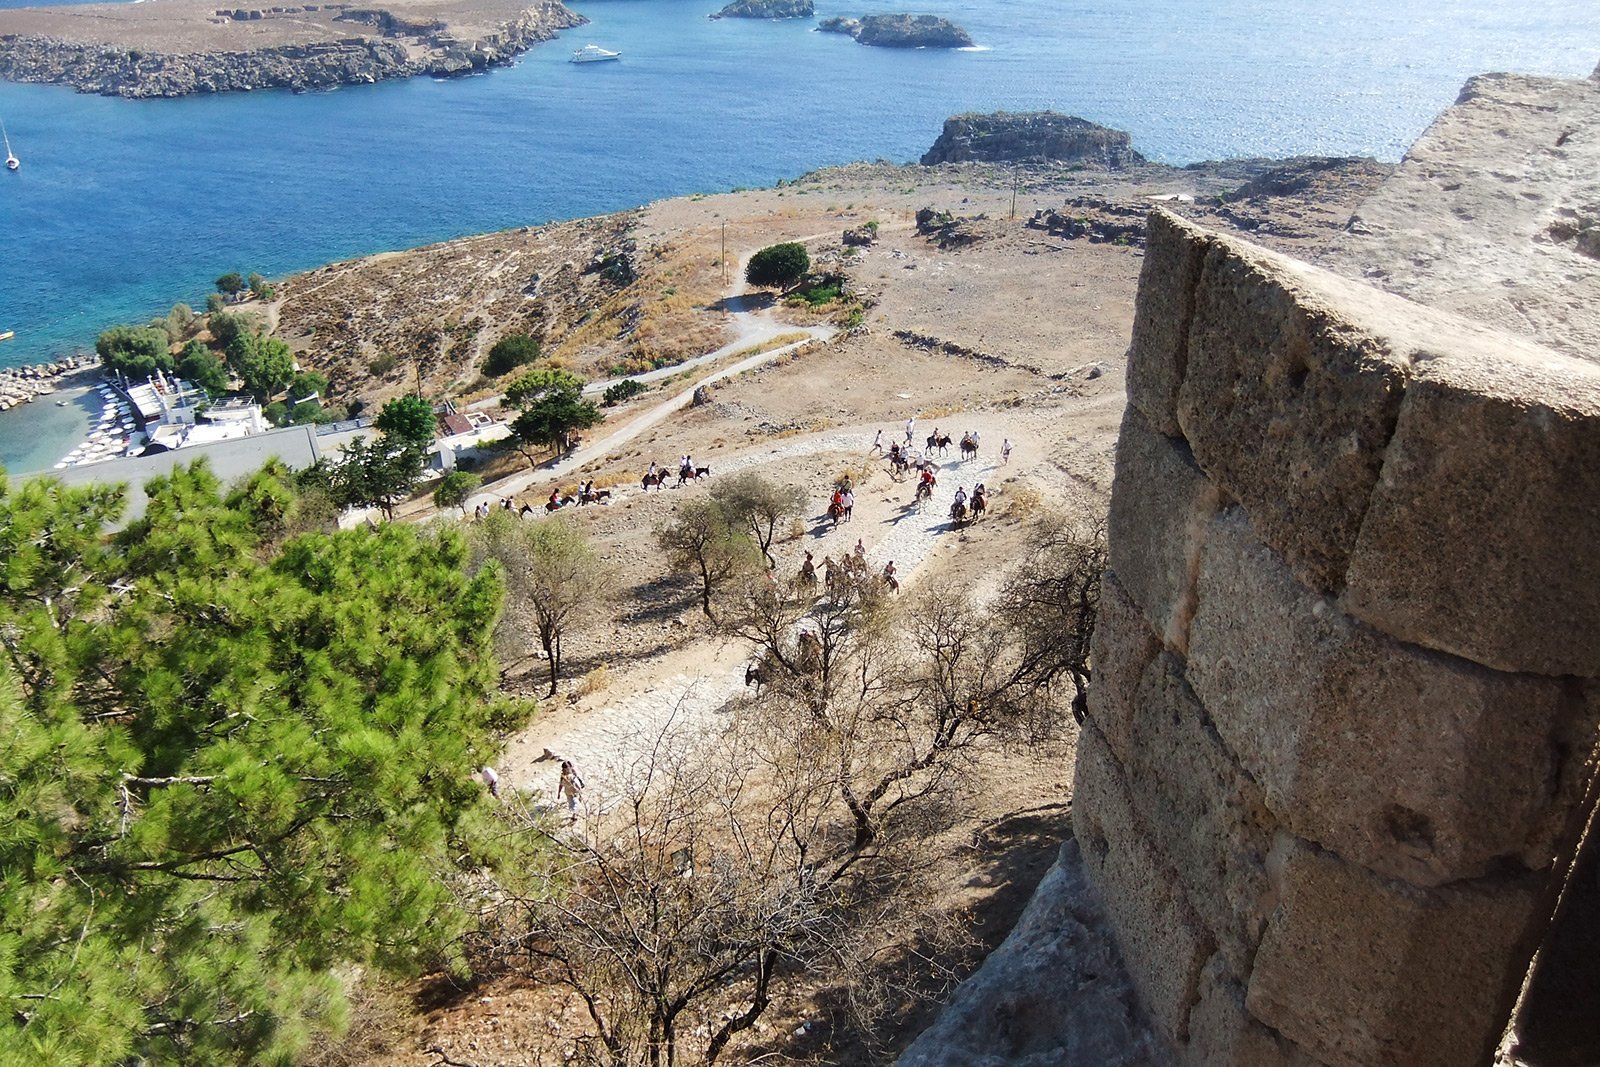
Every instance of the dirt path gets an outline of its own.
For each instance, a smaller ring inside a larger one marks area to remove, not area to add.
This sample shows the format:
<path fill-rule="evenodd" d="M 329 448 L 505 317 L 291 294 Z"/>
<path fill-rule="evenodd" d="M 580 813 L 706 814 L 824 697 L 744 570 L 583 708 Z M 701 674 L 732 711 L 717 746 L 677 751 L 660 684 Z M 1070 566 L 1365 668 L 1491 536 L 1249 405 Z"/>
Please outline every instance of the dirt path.
<path fill-rule="evenodd" d="M 744 675 L 750 652 L 741 642 L 714 635 L 691 642 L 670 654 L 620 674 L 604 692 L 549 709 L 536 722 L 509 742 L 498 770 L 512 788 L 554 796 L 559 763 L 544 757 L 545 751 L 574 762 L 586 779 L 585 804 L 603 811 L 616 799 L 610 785 L 628 763 L 644 754 L 665 729 L 693 731 L 715 725 L 726 707 L 746 693 Z M 825 510 L 826 496 L 816 495 L 810 502 L 808 532 L 797 545 L 786 546 L 785 554 L 798 558 L 801 549 L 813 550 L 819 565 L 826 554 L 842 559 L 860 538 L 872 572 L 894 561 L 903 587 L 913 586 L 942 546 L 956 544 L 963 535 L 953 528 L 947 512 L 956 488 L 986 482 L 995 494 L 992 507 L 1005 506 L 1005 491 L 1000 478 L 1021 471 L 1033 452 L 1018 450 L 1007 468 L 1000 465 L 999 444 L 1004 436 L 1017 433 L 1014 423 L 987 414 L 968 417 L 960 426 L 978 431 L 985 449 L 975 460 L 943 460 L 933 502 L 920 511 L 910 505 L 915 482 L 909 476 L 899 483 L 875 474 L 859 485 L 853 519 L 831 528 L 816 517 Z M 827 432 L 734 456 L 718 466 L 717 477 L 797 458 L 846 456 L 859 461 L 870 447 L 875 429 L 864 426 Z M 787 575 L 790 565 L 780 562 L 780 574 Z"/>

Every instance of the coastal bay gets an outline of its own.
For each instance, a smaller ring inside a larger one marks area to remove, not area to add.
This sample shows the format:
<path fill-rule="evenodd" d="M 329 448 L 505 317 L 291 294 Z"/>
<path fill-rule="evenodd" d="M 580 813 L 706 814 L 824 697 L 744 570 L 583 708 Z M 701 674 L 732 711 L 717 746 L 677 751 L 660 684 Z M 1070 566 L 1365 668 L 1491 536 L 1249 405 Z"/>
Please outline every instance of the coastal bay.
<path fill-rule="evenodd" d="M 271 91 L 136 101 L 81 95 L 63 87 L 0 83 L 0 109 L 24 168 L 0 179 L 0 227 L 9 243 L 0 267 L 0 328 L 18 332 L 0 347 L 0 364 L 15 365 L 91 348 L 98 331 L 118 321 L 143 321 L 181 300 L 200 307 L 215 276 L 232 269 L 281 277 L 337 260 L 477 233 L 624 210 L 659 198 L 770 184 L 819 167 L 862 159 L 913 160 L 931 145 L 946 117 L 964 111 L 1056 109 L 1130 131 L 1139 151 L 1168 164 L 1233 156 L 1368 155 L 1392 161 L 1473 73 L 1491 68 L 1586 76 L 1600 20 L 1592 5 L 1556 0 L 1531 14 L 1480 1 L 1410 5 L 1402 12 L 1372 0 L 1341 9 L 1256 2 L 1203 11 L 1175 1 L 1139 11 L 1025 1 L 1002 10 L 970 1 L 943 10 L 987 47 L 981 51 L 863 49 L 844 37 L 815 33 L 809 21 L 708 20 L 718 4 L 679 0 L 574 0 L 591 25 L 524 53 L 515 63 L 469 79 L 412 78 L 303 94 Z M 587 39 L 624 53 L 622 62 L 581 67 L 566 60 Z M 847 3 L 819 3 L 817 18 L 903 10 L 888 0 Z M 17 430 L 0 417 L 0 453 Z"/>

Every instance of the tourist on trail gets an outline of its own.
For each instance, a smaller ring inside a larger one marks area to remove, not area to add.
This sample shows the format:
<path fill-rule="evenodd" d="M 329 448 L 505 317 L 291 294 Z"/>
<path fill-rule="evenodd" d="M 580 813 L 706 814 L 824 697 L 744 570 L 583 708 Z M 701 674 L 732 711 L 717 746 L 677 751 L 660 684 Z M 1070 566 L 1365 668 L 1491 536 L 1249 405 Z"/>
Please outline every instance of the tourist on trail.
<path fill-rule="evenodd" d="M 853 550 L 854 557 L 864 560 L 865 552 L 863 540 L 858 538 L 858 540 Z"/>
<path fill-rule="evenodd" d="M 894 562 L 891 560 L 886 563 L 883 572 L 883 577 L 891 583 L 895 582 L 897 573 Z"/>
<path fill-rule="evenodd" d="M 964 487 L 958 487 L 954 499 L 955 504 L 959 507 L 965 507 L 968 497 Z"/>
<path fill-rule="evenodd" d="M 869 452 L 883 452 L 883 432 L 881 428 L 876 431 L 875 438 Z"/>
<path fill-rule="evenodd" d="M 1001 459 L 1002 465 L 1008 463 L 1012 448 L 1012 444 L 1008 438 L 1004 438 L 1002 443 L 1001 452 Z"/>
<path fill-rule="evenodd" d="M 570 761 L 562 760 L 560 767 L 560 775 L 558 783 L 557 798 L 566 797 L 569 812 L 569 819 L 575 822 L 577 804 L 585 785 Z"/>
<path fill-rule="evenodd" d="M 914 439 L 915 417 L 912 417 L 907 420 L 905 427 L 905 436 L 906 444 L 909 448 Z"/>
<path fill-rule="evenodd" d="M 840 501 L 843 511 L 843 516 L 847 521 L 853 518 L 854 495 L 852 489 L 846 488 L 842 493 Z"/>
<path fill-rule="evenodd" d="M 482 779 L 492 796 L 498 799 L 499 795 L 498 788 L 499 776 L 495 770 L 489 765 L 483 765 L 480 769 L 480 775 Z"/>

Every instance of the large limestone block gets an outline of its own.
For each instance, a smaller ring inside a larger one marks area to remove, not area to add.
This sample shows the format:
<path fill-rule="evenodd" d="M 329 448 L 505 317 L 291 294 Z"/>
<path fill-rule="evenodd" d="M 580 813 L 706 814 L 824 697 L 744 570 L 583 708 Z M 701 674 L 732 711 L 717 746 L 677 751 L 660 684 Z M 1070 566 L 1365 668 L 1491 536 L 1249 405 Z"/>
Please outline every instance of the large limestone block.
<path fill-rule="evenodd" d="M 1132 726 L 1139 683 L 1146 669 L 1160 651 L 1161 645 L 1150 624 L 1112 569 L 1103 574 L 1091 649 L 1093 676 L 1088 695 L 1088 714 L 1109 744 L 1118 760 L 1126 763 L 1133 755 Z"/>
<path fill-rule="evenodd" d="M 1168 212 L 1159 209 L 1150 213 L 1126 372 L 1129 401 L 1158 433 L 1178 437 L 1177 400 L 1187 358 L 1188 334 L 1194 307 L 1194 297 L 1210 235 L 1205 231 Z"/>
<path fill-rule="evenodd" d="M 1202 555 L 1186 674 L 1223 741 L 1264 790 L 1269 809 L 1295 833 L 1375 870 L 1425 887 L 1501 869 L 1508 858 L 1535 869 L 1549 865 L 1592 769 L 1585 758 L 1595 745 L 1597 702 L 1592 689 L 1535 676 L 1497 673 L 1456 658 L 1397 642 L 1345 616 L 1332 601 L 1301 586 L 1275 554 L 1258 540 L 1237 508 L 1216 519 Z"/>
<path fill-rule="evenodd" d="M 1186 369 L 1178 403 L 1178 421 L 1200 467 L 1222 490 L 1242 503 L 1267 542 L 1279 550 L 1304 580 L 1322 590 L 1337 590 L 1397 414 L 1409 366 L 1408 352 L 1384 332 L 1402 301 L 1235 240 L 1214 237 L 1208 246 L 1189 333 Z"/>
<path fill-rule="evenodd" d="M 1165 653 L 1148 667 L 1139 687 L 1132 733 L 1132 757 L 1126 765 L 1128 787 L 1136 808 L 1158 848 L 1174 868 L 1186 895 L 1235 973 L 1247 974 L 1273 901 L 1264 865 L 1274 831 L 1261 791 L 1221 743 L 1198 700 L 1184 679 L 1182 660 Z"/>
<path fill-rule="evenodd" d="M 1169 1047 L 1153 1030 L 1139 1004 L 1136 990 L 1122 963 L 1099 896 L 1084 870 L 1077 842 L 1069 838 L 1006 940 L 986 958 L 981 968 L 959 986 L 938 1018 L 901 1056 L 896 1067 L 1171 1067 L 1176 1061 Z"/>
<path fill-rule="evenodd" d="M 1350 562 L 1344 604 L 1352 613 L 1393 635 L 1503 669 L 1600 677 L 1600 433 L 1600 367 L 1552 353 L 1490 342 L 1472 347 L 1462 345 L 1419 365 L 1401 409 L 1399 422 Z"/>
<path fill-rule="evenodd" d="M 1214 950 L 1213 940 L 1184 896 L 1174 870 L 1157 849 L 1135 811 L 1122 768 L 1092 721 L 1086 722 L 1079 738 L 1073 793 L 1073 826 L 1083 853 L 1084 864 L 1111 918 L 1119 949 L 1151 1018 L 1169 1040 L 1180 1043 L 1186 1038 L 1188 1012 L 1195 995 L 1202 966 Z"/>
<path fill-rule="evenodd" d="M 1190 1012 L 1189 1041 L 1179 1052 L 1182 1062 L 1191 1067 L 1322 1067 L 1321 1063 L 1305 1051 L 1267 1028 L 1250 1016 L 1245 1006 L 1246 989 L 1229 969 L 1221 955 L 1216 955 L 1208 962 L 1202 972 L 1197 1001 Z"/>
<path fill-rule="evenodd" d="M 1280 898 L 1249 976 L 1246 1006 L 1251 1015 L 1332 1067 L 1456 1067 L 1487 1063 L 1501 1034 L 1532 951 L 1526 933 L 1539 917 L 1537 878 L 1487 880 L 1426 891 L 1385 880 L 1292 838 L 1275 851 L 1274 875 Z"/>
<path fill-rule="evenodd" d="M 1108 525 L 1109 563 L 1166 645 L 1182 652 L 1186 644 L 1188 625 L 1193 608 L 1193 577 L 1202 536 L 1208 521 L 1221 504 L 1217 489 L 1195 464 L 1182 439 L 1169 438 L 1152 430 L 1131 405 L 1126 411 L 1117 443 L 1115 473 Z"/>

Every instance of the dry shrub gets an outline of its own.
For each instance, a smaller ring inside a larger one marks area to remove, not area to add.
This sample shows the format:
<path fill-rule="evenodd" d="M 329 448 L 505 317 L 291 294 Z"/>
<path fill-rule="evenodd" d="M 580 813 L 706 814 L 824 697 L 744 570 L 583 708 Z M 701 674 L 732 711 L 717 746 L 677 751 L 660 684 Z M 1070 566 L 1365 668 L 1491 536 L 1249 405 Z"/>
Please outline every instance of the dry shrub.
<path fill-rule="evenodd" d="M 606 663 L 602 663 L 584 674 L 575 688 L 575 693 L 580 699 L 605 690 L 611 683 L 611 677 Z"/>
<path fill-rule="evenodd" d="M 791 523 L 788 532 L 787 540 L 798 540 L 804 537 L 807 531 L 806 525 L 803 520 L 796 518 Z"/>
<path fill-rule="evenodd" d="M 946 417 L 966 411 L 966 406 L 959 404 L 943 404 L 924 409 L 918 413 L 918 419 L 924 421 Z"/>
<path fill-rule="evenodd" d="M 329 1067 L 358 1067 L 396 1052 L 411 1039 L 412 1008 L 404 994 L 397 990 L 366 980 L 357 980 L 347 991 L 348 1027 L 341 1037 L 324 1034 L 315 1037 L 299 1062 L 320 1064 Z"/>
<path fill-rule="evenodd" d="M 1024 484 L 1017 484 L 998 491 L 997 496 L 1003 492 L 1006 517 L 1017 520 L 1026 519 L 1037 513 L 1043 505 L 1044 499 L 1039 490 Z"/>

